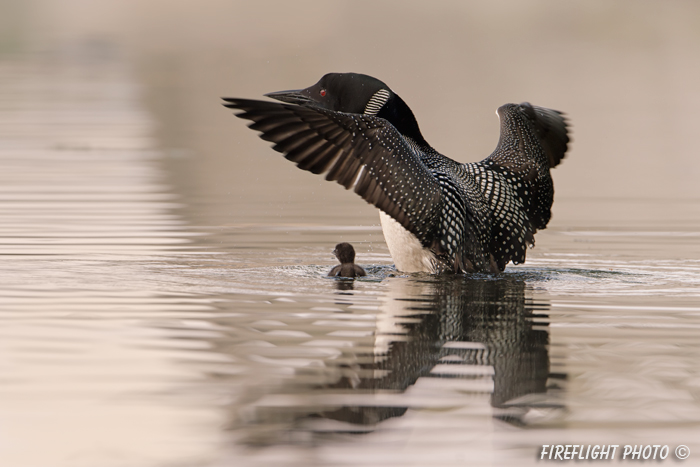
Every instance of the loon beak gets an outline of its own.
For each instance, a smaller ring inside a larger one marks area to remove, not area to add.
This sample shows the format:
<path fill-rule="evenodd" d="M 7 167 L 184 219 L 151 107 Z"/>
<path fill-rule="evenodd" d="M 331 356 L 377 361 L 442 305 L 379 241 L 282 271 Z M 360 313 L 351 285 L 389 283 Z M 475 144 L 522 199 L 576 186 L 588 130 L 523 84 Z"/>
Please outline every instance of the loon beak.
<path fill-rule="evenodd" d="M 277 100 L 284 102 L 301 105 L 306 104 L 314 102 L 310 97 L 308 90 L 304 89 L 305 90 L 294 90 L 273 92 L 265 94 L 266 97 L 270 97 Z"/>

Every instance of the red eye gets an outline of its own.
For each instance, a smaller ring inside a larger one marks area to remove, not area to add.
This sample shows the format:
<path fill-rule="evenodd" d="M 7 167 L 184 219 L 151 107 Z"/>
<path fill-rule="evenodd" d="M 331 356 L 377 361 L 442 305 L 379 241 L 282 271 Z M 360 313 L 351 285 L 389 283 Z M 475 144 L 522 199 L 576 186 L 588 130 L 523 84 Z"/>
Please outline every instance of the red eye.
<path fill-rule="evenodd" d="M 325 89 L 321 89 L 320 92 L 321 97 L 325 97 L 326 95 L 326 91 Z"/>

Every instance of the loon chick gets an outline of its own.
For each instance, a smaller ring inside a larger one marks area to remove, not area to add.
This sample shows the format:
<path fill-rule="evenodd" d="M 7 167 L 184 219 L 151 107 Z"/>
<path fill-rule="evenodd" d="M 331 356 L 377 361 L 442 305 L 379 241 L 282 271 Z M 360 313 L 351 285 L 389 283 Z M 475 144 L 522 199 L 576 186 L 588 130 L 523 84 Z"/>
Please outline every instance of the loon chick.
<path fill-rule="evenodd" d="M 347 277 L 366 276 L 364 269 L 354 263 L 355 256 L 355 252 L 352 245 L 344 242 L 336 245 L 333 253 L 341 263 L 333 268 L 329 273 L 328 276 L 341 277 Z"/>
<path fill-rule="evenodd" d="M 517 264 L 525 261 L 527 246 L 533 246 L 536 230 L 545 228 L 550 218 L 554 192 L 550 171 L 565 156 L 569 141 L 567 124 L 561 112 L 524 103 L 503 105 L 496 111 L 500 121 L 500 136 L 497 147 L 490 156 L 478 163 L 459 163 L 437 152 L 423 138 L 414 115 L 406 103 L 383 82 L 370 76 L 352 73 L 330 73 L 312 86 L 302 90 L 274 92 L 266 95 L 284 103 L 224 97 L 226 107 L 237 110 L 236 116 L 252 121 L 251 128 L 260 132 L 262 139 L 275 143 L 273 148 L 302 169 L 317 174 L 326 173 L 326 180 L 334 181 L 355 192 L 380 210 L 380 218 L 387 245 L 398 270 L 405 272 L 500 272 L 510 262 Z"/>

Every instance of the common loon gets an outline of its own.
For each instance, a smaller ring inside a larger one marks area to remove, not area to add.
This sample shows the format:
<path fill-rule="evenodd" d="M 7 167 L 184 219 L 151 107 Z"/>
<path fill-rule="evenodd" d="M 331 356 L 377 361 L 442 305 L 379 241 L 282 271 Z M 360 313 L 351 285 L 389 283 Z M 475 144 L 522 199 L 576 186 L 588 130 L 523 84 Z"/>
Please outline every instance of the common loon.
<path fill-rule="evenodd" d="M 328 276 L 341 277 L 347 277 L 366 276 L 364 269 L 354 263 L 355 253 L 353 246 L 350 244 L 345 242 L 336 245 L 333 253 L 341 263 L 333 268 L 329 273 Z"/>
<path fill-rule="evenodd" d="M 236 116 L 252 121 L 251 128 L 260 132 L 262 139 L 275 143 L 273 148 L 302 169 L 317 174 L 326 173 L 326 180 L 334 181 L 355 192 L 380 210 L 380 218 L 387 245 L 398 270 L 404 272 L 501 272 L 509 261 L 518 264 L 525 261 L 527 246 L 533 246 L 536 230 L 545 228 L 550 218 L 554 192 L 550 171 L 565 155 L 569 141 L 567 124 L 561 112 L 524 103 L 503 105 L 496 111 L 501 123 L 498 146 L 490 156 L 478 163 L 459 163 L 437 152 L 423 138 L 413 113 L 404 101 L 383 82 L 367 75 L 352 73 L 330 73 L 312 86 L 301 90 L 274 92 L 265 95 L 284 103 L 224 97 L 225 106 L 237 110 Z"/>

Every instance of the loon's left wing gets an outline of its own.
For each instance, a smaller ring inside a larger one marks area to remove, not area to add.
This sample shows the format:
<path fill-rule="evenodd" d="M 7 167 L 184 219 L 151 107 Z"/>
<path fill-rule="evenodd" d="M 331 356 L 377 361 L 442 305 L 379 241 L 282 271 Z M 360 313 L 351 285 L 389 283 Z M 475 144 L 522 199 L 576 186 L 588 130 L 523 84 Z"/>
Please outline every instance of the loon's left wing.
<path fill-rule="evenodd" d="M 386 120 L 371 116 L 338 112 L 317 107 L 235 98 L 224 98 L 226 107 L 238 110 L 237 117 L 253 121 L 250 128 L 261 132 L 260 138 L 275 143 L 273 149 L 284 154 L 286 158 L 296 163 L 299 168 L 317 174 L 327 173 L 326 178 L 353 190 L 369 203 L 385 212 L 418 238 L 424 246 L 430 247 L 440 218 L 441 209 L 444 202 L 439 182 L 405 138 Z"/>

